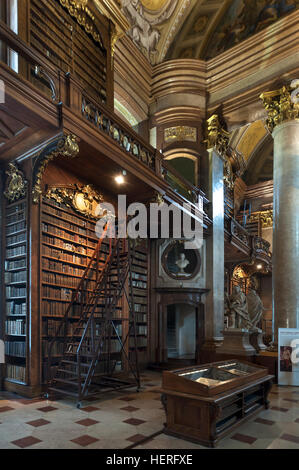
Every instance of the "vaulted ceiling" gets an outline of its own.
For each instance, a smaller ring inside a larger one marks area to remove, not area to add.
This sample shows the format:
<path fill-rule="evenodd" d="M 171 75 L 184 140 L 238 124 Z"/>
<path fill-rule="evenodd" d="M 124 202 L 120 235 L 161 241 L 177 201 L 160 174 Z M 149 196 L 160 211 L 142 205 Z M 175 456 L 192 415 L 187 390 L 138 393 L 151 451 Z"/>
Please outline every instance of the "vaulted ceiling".
<path fill-rule="evenodd" d="M 248 37 L 271 25 L 281 18 L 290 13 L 299 7 L 299 0 L 121 0 L 122 9 L 131 26 L 129 33 L 135 43 L 149 59 L 152 64 L 156 64 L 168 59 L 188 58 L 199 59 L 210 59 L 238 44 Z"/>

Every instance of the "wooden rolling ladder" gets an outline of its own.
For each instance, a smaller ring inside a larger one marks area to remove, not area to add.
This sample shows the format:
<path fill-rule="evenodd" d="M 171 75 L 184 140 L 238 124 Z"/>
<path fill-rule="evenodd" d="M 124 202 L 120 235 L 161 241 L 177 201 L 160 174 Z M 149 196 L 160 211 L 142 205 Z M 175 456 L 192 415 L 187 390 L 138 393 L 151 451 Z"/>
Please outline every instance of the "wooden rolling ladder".
<path fill-rule="evenodd" d="M 77 398 L 77 406 L 81 407 L 81 401 L 100 392 L 135 386 L 139 391 L 140 386 L 134 301 L 131 264 L 134 253 L 131 242 L 124 239 L 109 238 L 109 250 L 104 257 L 101 248 L 108 227 L 107 223 L 105 230 L 75 291 L 55 335 L 50 343 L 48 353 L 47 382 L 47 397 L 52 391 Z M 115 372 L 116 361 L 112 359 L 111 336 L 117 339 L 119 353 L 126 364 L 127 372 L 132 374 L 130 379 L 121 377 Z M 120 333 L 117 327 L 119 320 L 119 304 L 123 295 L 128 303 L 129 318 L 121 320 L 128 320 L 128 329 L 125 335 Z M 58 341 L 63 342 L 63 354 L 58 366 L 52 367 L 52 352 L 54 344 Z M 70 334 L 68 329 L 74 305 L 79 305 L 81 313 Z M 134 345 L 130 353 L 131 338 Z M 104 370 L 99 370 L 99 365 L 104 366 Z"/>

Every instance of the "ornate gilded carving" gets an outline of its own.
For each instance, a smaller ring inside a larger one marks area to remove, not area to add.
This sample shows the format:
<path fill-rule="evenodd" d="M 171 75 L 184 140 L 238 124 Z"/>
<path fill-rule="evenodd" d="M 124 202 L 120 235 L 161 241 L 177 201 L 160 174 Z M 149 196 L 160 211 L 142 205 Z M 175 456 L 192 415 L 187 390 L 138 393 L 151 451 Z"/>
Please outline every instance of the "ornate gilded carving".
<path fill-rule="evenodd" d="M 268 117 L 266 123 L 270 132 L 272 132 L 275 127 L 285 121 L 299 119 L 299 102 L 293 98 L 295 84 L 293 83 L 289 86 L 284 86 L 278 90 L 262 93 L 260 97 L 268 114 Z"/>
<path fill-rule="evenodd" d="M 69 14 L 75 18 L 79 25 L 83 27 L 87 33 L 91 35 L 95 42 L 99 43 L 102 48 L 104 47 L 101 35 L 95 23 L 95 18 L 90 9 L 86 5 L 86 0 L 59 0 L 61 5 L 68 10 Z"/>
<path fill-rule="evenodd" d="M 228 149 L 230 135 L 227 131 L 222 128 L 218 115 L 214 114 L 207 121 L 207 129 L 206 133 L 207 137 L 205 141 L 208 149 L 215 148 L 221 156 L 225 157 Z"/>
<path fill-rule="evenodd" d="M 27 182 L 24 177 L 23 173 L 17 168 L 16 164 L 12 163 L 9 163 L 6 173 L 8 176 L 6 183 L 6 188 L 4 192 L 4 196 L 11 202 L 15 201 L 24 196 L 25 196 L 26 192 Z"/>
<path fill-rule="evenodd" d="M 261 211 L 253 213 L 249 216 L 248 221 L 249 222 L 261 222 L 262 226 L 262 228 L 269 228 L 273 227 L 273 210 L 269 210 L 265 211 Z"/>
<path fill-rule="evenodd" d="M 75 137 L 72 133 L 60 139 L 54 148 L 50 147 L 49 151 L 42 152 L 40 157 L 36 161 L 34 169 L 34 174 L 33 191 L 32 189 L 33 197 L 33 202 L 37 203 L 42 192 L 41 186 L 42 180 L 43 175 L 49 162 L 55 158 L 59 155 L 67 157 L 72 158 L 76 157 L 79 152 L 79 147 Z"/>
<path fill-rule="evenodd" d="M 68 207 L 72 207 L 76 211 L 86 216 L 94 218 L 100 217 L 95 215 L 97 206 L 103 201 L 103 196 L 98 192 L 90 185 L 74 184 L 76 185 L 72 185 L 51 187 L 46 191 L 45 197 L 52 199 L 59 203 L 64 203 Z"/>
<path fill-rule="evenodd" d="M 176 127 L 171 127 L 164 130 L 164 138 L 165 142 L 182 141 L 189 141 L 196 142 L 197 140 L 197 130 L 195 127 L 185 126 L 174 126 Z"/>

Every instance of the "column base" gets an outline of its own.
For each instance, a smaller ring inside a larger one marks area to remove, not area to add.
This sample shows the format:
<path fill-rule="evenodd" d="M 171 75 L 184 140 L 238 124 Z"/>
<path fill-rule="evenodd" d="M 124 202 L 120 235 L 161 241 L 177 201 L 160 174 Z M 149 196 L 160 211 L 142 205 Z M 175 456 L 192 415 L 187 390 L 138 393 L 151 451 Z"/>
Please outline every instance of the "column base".
<path fill-rule="evenodd" d="M 263 331 L 260 329 L 256 329 L 254 330 L 250 330 L 250 335 L 249 340 L 250 338 L 250 344 L 255 348 L 256 352 L 265 351 L 267 350 L 267 346 L 264 344 L 263 339 Z"/>
<path fill-rule="evenodd" d="M 223 344 L 217 349 L 217 353 L 222 354 L 227 354 L 239 356 L 251 356 L 256 354 L 256 350 L 250 343 L 250 334 L 249 330 L 243 329 L 228 328 L 228 329 L 222 331 L 224 338 Z"/>

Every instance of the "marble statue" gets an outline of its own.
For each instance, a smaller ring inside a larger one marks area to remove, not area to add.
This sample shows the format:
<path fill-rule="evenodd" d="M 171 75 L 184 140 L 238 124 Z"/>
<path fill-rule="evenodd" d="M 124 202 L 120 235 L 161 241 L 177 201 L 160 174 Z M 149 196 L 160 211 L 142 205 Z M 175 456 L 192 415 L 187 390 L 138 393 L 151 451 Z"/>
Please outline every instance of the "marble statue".
<path fill-rule="evenodd" d="M 256 288 L 254 284 L 251 284 L 248 291 L 247 296 L 247 301 L 249 318 L 250 318 L 253 328 L 257 328 L 257 326 L 260 322 L 261 321 L 264 309 L 263 304 L 259 296 L 256 291 Z"/>
<path fill-rule="evenodd" d="M 177 274 L 177 275 L 182 276 L 187 276 L 190 274 L 185 273 L 185 269 L 190 263 L 186 258 L 184 253 L 180 253 L 179 257 L 175 262 L 179 269 L 179 271 Z"/>
<path fill-rule="evenodd" d="M 237 329 L 248 329 L 252 324 L 250 318 L 249 320 L 247 301 L 246 297 L 239 286 L 234 286 L 232 294 L 229 299 L 229 304 L 227 307 L 227 311 L 230 321 L 230 327 Z"/>

